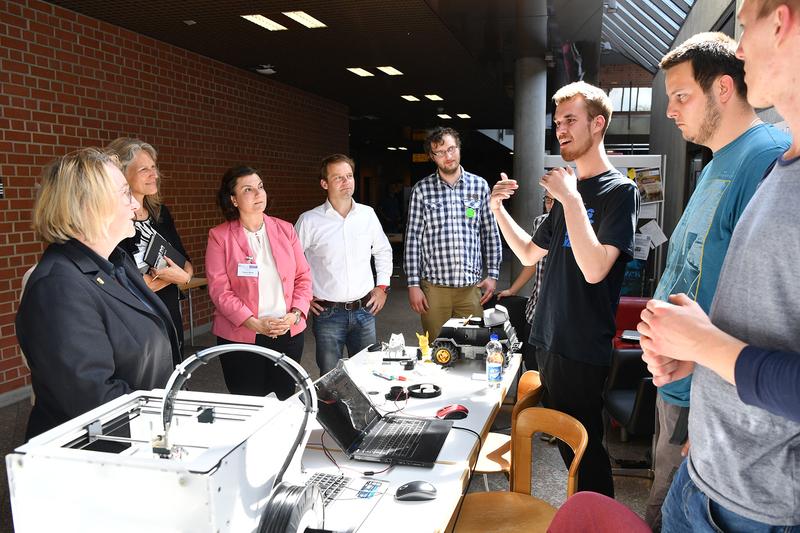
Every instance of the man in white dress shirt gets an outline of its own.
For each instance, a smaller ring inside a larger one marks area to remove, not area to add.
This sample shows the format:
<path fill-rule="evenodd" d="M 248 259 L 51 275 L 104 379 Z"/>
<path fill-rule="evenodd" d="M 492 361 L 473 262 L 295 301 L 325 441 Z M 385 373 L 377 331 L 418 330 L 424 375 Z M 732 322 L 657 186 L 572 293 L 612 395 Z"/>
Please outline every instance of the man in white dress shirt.
<path fill-rule="evenodd" d="M 341 357 L 345 346 L 351 356 L 376 341 L 375 316 L 381 311 L 387 298 L 392 270 L 392 248 L 373 209 L 354 201 L 354 161 L 346 155 L 334 154 L 322 159 L 320 184 L 327 192 L 327 200 L 321 205 L 300 215 L 296 225 L 296 230 L 312 272 L 314 298 L 311 303 L 311 311 L 314 316 L 312 327 L 316 341 L 316 358 L 321 375 L 334 368 Z M 370 257 L 374 257 L 377 282 L 374 277 L 370 262 Z"/>

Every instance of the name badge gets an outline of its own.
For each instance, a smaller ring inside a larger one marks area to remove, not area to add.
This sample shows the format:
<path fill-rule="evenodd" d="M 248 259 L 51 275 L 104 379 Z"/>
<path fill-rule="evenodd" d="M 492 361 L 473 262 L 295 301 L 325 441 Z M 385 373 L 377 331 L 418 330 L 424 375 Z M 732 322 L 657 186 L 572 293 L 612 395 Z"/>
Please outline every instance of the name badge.
<path fill-rule="evenodd" d="M 258 277 L 258 264 L 253 264 L 247 263 L 243 264 L 239 263 L 238 266 L 238 277 Z"/>

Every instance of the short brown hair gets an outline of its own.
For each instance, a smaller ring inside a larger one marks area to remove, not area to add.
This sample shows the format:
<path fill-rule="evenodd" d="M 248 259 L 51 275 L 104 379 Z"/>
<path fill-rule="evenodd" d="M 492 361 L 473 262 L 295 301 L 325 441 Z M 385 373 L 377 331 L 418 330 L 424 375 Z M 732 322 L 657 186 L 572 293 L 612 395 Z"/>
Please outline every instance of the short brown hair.
<path fill-rule="evenodd" d="M 438 127 L 432 131 L 424 141 L 424 149 L 427 154 L 432 154 L 432 145 L 444 143 L 443 138 L 446 134 L 452 136 L 455 142 L 457 147 L 461 148 L 461 142 L 459 134 L 456 130 L 448 127 Z"/>
<path fill-rule="evenodd" d="M 793 12 L 800 11 L 800 0 L 760 0 L 760 5 L 756 15 L 758 19 L 760 19 L 770 14 L 781 5 L 787 5 Z"/>
<path fill-rule="evenodd" d="M 41 185 L 33 211 L 33 229 L 44 243 L 62 243 L 74 238 L 81 238 L 89 242 L 96 242 L 107 237 L 107 222 L 112 217 L 117 206 L 117 192 L 106 168 L 106 164 L 117 165 L 116 160 L 97 148 L 86 148 L 66 154 L 46 167 L 41 178 Z"/>
<path fill-rule="evenodd" d="M 720 32 L 705 32 L 694 35 L 666 54 L 659 63 L 659 67 L 665 71 L 685 62 L 691 62 L 694 79 L 707 95 L 716 77 L 727 75 L 733 79 L 738 93 L 742 99 L 746 101 L 747 89 L 744 77 L 744 62 L 736 57 L 737 43 L 730 37 Z"/>
<path fill-rule="evenodd" d="M 612 102 L 606 93 L 598 87 L 594 86 L 582 81 L 568 84 L 557 91 L 552 98 L 555 104 L 559 105 L 564 102 L 580 96 L 584 99 L 590 118 L 594 118 L 598 116 L 604 116 L 605 122 L 603 136 L 608 129 L 613 111 Z"/>
<path fill-rule="evenodd" d="M 329 165 L 335 164 L 340 162 L 344 162 L 348 163 L 351 168 L 351 170 L 355 171 L 355 164 L 353 159 L 346 155 L 342 154 L 332 154 L 322 159 L 320 166 L 320 176 L 322 180 L 327 180 L 327 169 Z"/>

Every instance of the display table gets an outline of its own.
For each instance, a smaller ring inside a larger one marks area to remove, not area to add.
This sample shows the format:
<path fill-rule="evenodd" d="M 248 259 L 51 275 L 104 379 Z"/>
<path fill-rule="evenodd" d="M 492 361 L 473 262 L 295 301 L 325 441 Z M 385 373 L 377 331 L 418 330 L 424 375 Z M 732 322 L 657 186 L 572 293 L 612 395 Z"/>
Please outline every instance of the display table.
<path fill-rule="evenodd" d="M 467 428 L 485 437 L 519 369 L 520 356 L 515 354 L 506 370 L 501 389 L 489 389 L 485 380 L 472 379 L 473 373 L 484 374 L 484 361 L 460 360 L 447 370 L 432 363 L 418 363 L 415 371 L 404 371 L 399 363 L 377 365 L 368 361 L 370 354 L 361 352 L 345 363 L 349 373 L 365 392 L 378 392 L 369 396 L 381 412 L 397 411 L 417 416 L 434 416 L 439 409 L 450 404 L 462 404 L 469 409 L 468 417 L 455 421 L 433 468 L 397 466 L 373 477 L 390 483 L 388 490 L 358 531 L 373 532 L 439 532 L 451 530 L 462 496 L 469 483 L 470 471 L 477 459 L 481 444 L 473 433 L 457 428 Z M 348 460 L 328 435 L 323 442 L 341 468 L 336 467 L 324 454 L 321 446 L 322 430 L 318 427 L 312 433 L 302 462 L 306 470 L 358 477 L 360 472 L 383 470 L 387 465 Z M 416 383 L 434 383 L 443 389 L 440 397 L 425 399 L 410 398 L 406 401 L 395 402 L 384 399 L 384 394 L 393 386 L 400 385 L 406 387 Z M 437 488 L 437 498 L 430 501 L 395 501 L 394 494 L 398 486 L 412 480 L 426 480 Z M 388 381 L 371 373 L 377 369 L 384 374 L 392 376 L 405 376 L 407 381 Z"/>

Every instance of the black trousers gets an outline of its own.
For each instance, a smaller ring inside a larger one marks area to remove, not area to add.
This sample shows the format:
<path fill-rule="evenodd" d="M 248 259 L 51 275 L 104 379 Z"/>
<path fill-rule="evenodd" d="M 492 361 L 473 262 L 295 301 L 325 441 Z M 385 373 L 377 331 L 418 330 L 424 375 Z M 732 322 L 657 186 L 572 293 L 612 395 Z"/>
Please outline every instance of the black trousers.
<path fill-rule="evenodd" d="M 270 360 L 257 354 L 240 351 L 221 355 L 220 360 L 226 385 L 230 393 L 235 394 L 261 396 L 274 392 L 279 399 L 283 400 L 295 393 L 295 382 L 285 371 Z M 284 354 L 299 363 L 303 352 L 304 340 L 304 332 L 293 337 L 289 332 L 274 339 L 260 334 L 256 335 L 255 344 Z M 231 344 L 235 342 L 217 336 L 217 345 Z"/>
<path fill-rule="evenodd" d="M 588 445 L 580 464 L 578 480 L 578 491 L 594 491 L 614 498 L 614 488 L 610 460 L 604 445 L 603 402 L 602 395 L 609 368 L 604 366 L 598 366 L 571 360 L 563 356 L 539 348 L 536 352 L 536 356 L 544 389 L 542 400 L 544 406 L 569 414 L 581 422 L 588 432 Z M 574 456 L 569 446 L 559 441 L 559 450 L 565 465 L 569 466 Z"/>

